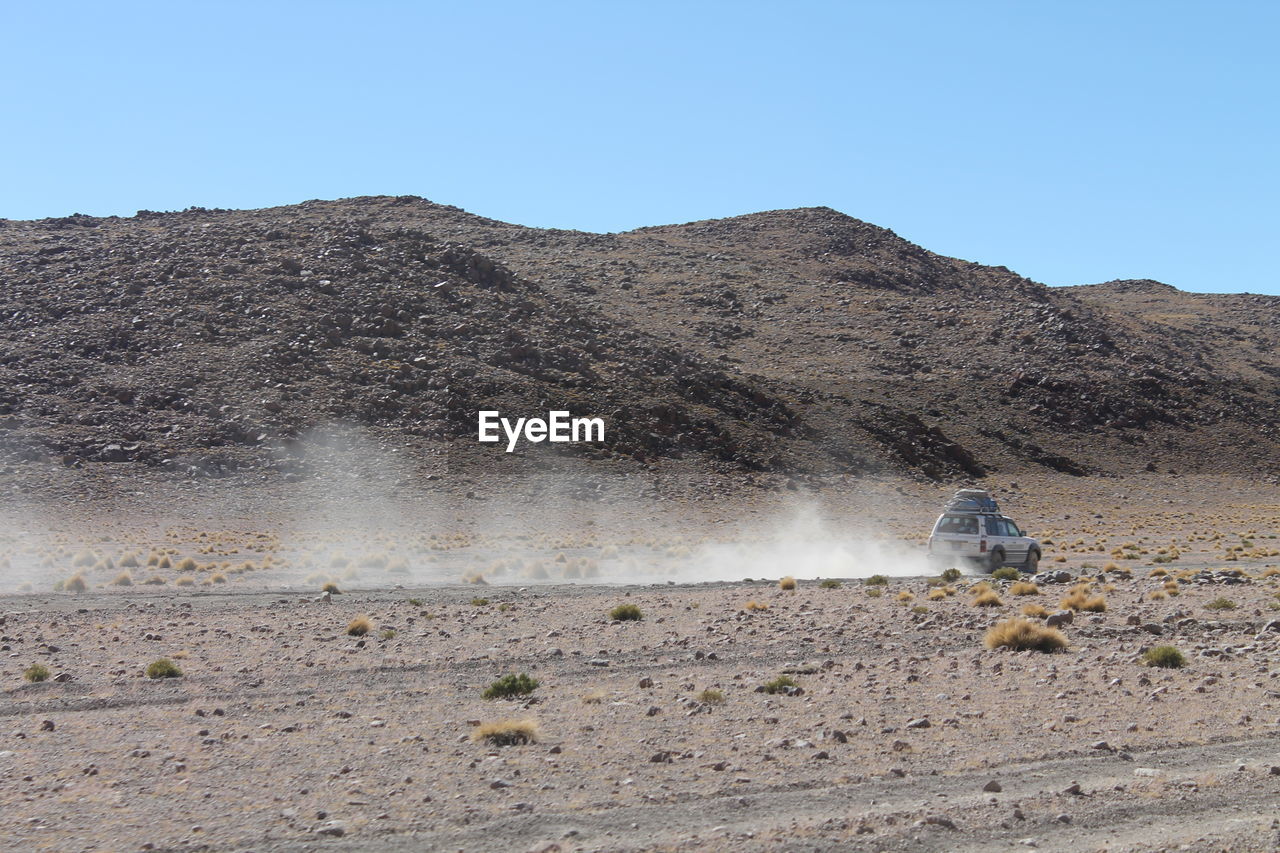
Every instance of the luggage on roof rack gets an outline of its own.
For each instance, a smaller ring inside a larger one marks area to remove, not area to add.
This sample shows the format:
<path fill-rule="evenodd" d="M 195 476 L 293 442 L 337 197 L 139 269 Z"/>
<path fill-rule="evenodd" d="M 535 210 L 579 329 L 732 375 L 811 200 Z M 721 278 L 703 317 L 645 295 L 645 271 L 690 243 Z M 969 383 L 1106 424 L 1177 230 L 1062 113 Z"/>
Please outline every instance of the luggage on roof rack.
<path fill-rule="evenodd" d="M 999 512 L 998 504 L 988 491 L 984 489 L 959 489 L 945 505 L 945 511 L 956 512 L 995 513 Z"/>

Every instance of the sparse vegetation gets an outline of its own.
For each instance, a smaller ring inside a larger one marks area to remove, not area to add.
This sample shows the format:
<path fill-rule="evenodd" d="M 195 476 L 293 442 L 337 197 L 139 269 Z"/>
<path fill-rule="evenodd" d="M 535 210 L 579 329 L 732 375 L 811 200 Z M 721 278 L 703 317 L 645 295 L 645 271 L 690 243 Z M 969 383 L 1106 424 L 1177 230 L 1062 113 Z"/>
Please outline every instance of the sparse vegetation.
<path fill-rule="evenodd" d="M 981 607 L 994 607 L 1003 605 L 1003 602 L 998 593 L 985 582 L 974 586 L 970 591 L 976 594 L 970 603 L 972 606 Z"/>
<path fill-rule="evenodd" d="M 423 604 L 423 600 L 416 598 L 411 598 L 407 600 L 409 605 L 416 607 L 421 607 Z"/>
<path fill-rule="evenodd" d="M 503 747 L 533 743 L 537 741 L 540 731 L 536 721 L 529 719 L 520 720 L 504 720 L 480 724 L 474 728 L 471 734 L 471 740 L 476 743 L 483 741 L 495 746 Z"/>
<path fill-rule="evenodd" d="M 1183 668 L 1186 664 L 1185 656 L 1175 647 L 1164 645 L 1148 648 L 1142 655 L 1142 660 L 1145 666 L 1163 668 Z"/>
<path fill-rule="evenodd" d="M 1009 581 L 1016 581 L 1020 578 L 1020 573 L 1016 568 L 1010 567 L 1002 567 L 992 572 L 992 578 L 996 580 Z"/>
<path fill-rule="evenodd" d="M 1061 631 L 1035 623 L 1023 618 L 1014 618 L 999 623 L 988 630 L 984 638 L 984 645 L 989 649 L 1004 647 L 1015 651 L 1034 650 L 1047 653 L 1057 651 L 1066 647 L 1068 643 L 1066 637 Z"/>
<path fill-rule="evenodd" d="M 640 621 L 644 618 L 641 610 L 636 604 L 620 604 L 612 609 L 609 613 L 610 619 L 620 621 Z"/>
<path fill-rule="evenodd" d="M 913 593 L 907 590 L 901 590 L 896 597 L 896 601 L 904 603 L 914 600 L 915 596 Z"/>
<path fill-rule="evenodd" d="M 42 664 L 36 663 L 26 668 L 23 672 L 23 678 L 27 681 L 33 683 L 43 682 L 51 676 L 50 670 Z"/>
<path fill-rule="evenodd" d="M 1049 615 L 1049 611 L 1041 605 L 1033 603 L 1024 606 L 1021 610 L 1022 615 L 1033 618 L 1044 619 Z"/>
<path fill-rule="evenodd" d="M 373 627 L 369 618 L 364 615 L 359 615 L 350 622 L 346 629 L 346 634 L 355 637 L 362 637 L 369 633 Z"/>
<path fill-rule="evenodd" d="M 341 594 L 341 590 L 336 582 L 330 581 L 323 584 L 320 591 L 329 593 L 333 595 Z"/>
<path fill-rule="evenodd" d="M 383 641 L 388 641 L 395 638 L 397 635 L 397 631 L 393 629 L 387 629 L 381 632 L 380 637 Z"/>
<path fill-rule="evenodd" d="M 481 597 L 476 597 L 470 600 L 471 605 L 477 607 L 481 607 L 488 606 L 490 603 L 489 599 Z"/>
<path fill-rule="evenodd" d="M 1207 610 L 1216 611 L 1223 611 L 1234 610 L 1237 606 L 1235 602 L 1225 597 L 1220 596 L 1204 605 Z"/>
<path fill-rule="evenodd" d="M 873 598 L 880 598 L 884 591 L 882 587 L 867 587 L 865 590 L 867 596 Z"/>
<path fill-rule="evenodd" d="M 539 686 L 539 682 L 524 673 L 516 674 L 512 673 L 500 678 L 483 691 L 482 698 L 487 700 L 527 695 L 535 690 Z"/>
<path fill-rule="evenodd" d="M 1102 612 L 1106 610 L 1106 602 L 1103 596 L 1092 596 L 1089 584 L 1081 584 L 1072 588 L 1065 597 L 1061 598 L 1060 605 L 1063 609 L 1069 609 L 1074 611 L 1097 612 Z"/>
<path fill-rule="evenodd" d="M 764 603 L 758 602 L 754 600 L 749 600 L 744 606 L 744 610 L 751 612 L 767 611 L 769 609 L 769 605 Z"/>
<path fill-rule="evenodd" d="M 1019 596 L 1036 595 L 1040 594 L 1040 589 L 1035 583 L 1024 581 L 1018 581 L 1011 585 L 1008 591 L 1010 595 Z"/>
<path fill-rule="evenodd" d="M 133 581 L 131 575 L 127 570 L 119 574 L 116 578 L 111 581 L 112 586 L 124 587 L 133 586 Z"/>
<path fill-rule="evenodd" d="M 772 695 L 784 692 L 791 688 L 794 688 L 799 686 L 795 680 L 786 675 L 782 675 L 762 685 L 762 692 Z"/>
<path fill-rule="evenodd" d="M 62 590 L 67 592 L 80 593 L 87 591 L 88 585 L 84 577 L 81 573 L 76 573 L 69 578 L 62 582 Z"/>
<path fill-rule="evenodd" d="M 833 579 L 824 579 L 819 583 L 819 587 L 823 589 L 839 589 L 842 585 L 840 581 Z"/>
<path fill-rule="evenodd" d="M 779 589 L 786 591 L 794 591 L 797 587 L 797 583 L 794 577 L 789 576 L 782 578 L 779 582 Z"/>
<path fill-rule="evenodd" d="M 888 584 L 888 580 L 884 575 L 876 574 L 869 577 L 864 580 L 864 585 L 869 586 L 884 586 Z"/>
<path fill-rule="evenodd" d="M 723 692 L 717 689 L 708 688 L 700 692 L 697 697 L 698 701 L 707 704 L 721 704 L 726 700 Z"/>
<path fill-rule="evenodd" d="M 171 660 L 167 658 L 161 658 L 148 665 L 146 669 L 146 675 L 149 679 L 176 678 L 182 677 L 183 674 L 180 668 Z"/>

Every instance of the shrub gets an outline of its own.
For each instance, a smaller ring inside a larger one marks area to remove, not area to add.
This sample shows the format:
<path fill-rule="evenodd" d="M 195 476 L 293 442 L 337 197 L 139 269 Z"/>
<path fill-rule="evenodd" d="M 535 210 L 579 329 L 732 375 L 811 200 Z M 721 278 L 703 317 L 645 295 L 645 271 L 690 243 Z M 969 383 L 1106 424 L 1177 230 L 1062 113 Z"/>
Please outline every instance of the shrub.
<path fill-rule="evenodd" d="M 517 674 L 512 673 L 500 678 L 483 691 L 482 696 L 486 700 L 527 695 L 532 692 L 539 686 L 539 682 L 525 673 Z"/>
<path fill-rule="evenodd" d="M 1019 579 L 1020 573 L 1016 568 L 1010 567 L 1002 567 L 992 572 L 992 578 L 998 580 L 1015 581 Z"/>
<path fill-rule="evenodd" d="M 1176 647 L 1165 645 L 1148 648 L 1142 655 L 1142 661 L 1146 666 L 1164 668 L 1180 668 L 1186 665 L 1186 658 Z"/>
<path fill-rule="evenodd" d="M 170 678 L 175 678 L 182 677 L 183 674 L 180 668 L 171 660 L 167 658 L 161 658 L 148 665 L 146 669 L 146 676 L 151 679 Z"/>
<path fill-rule="evenodd" d="M 1032 603 L 1026 605 L 1021 609 L 1021 613 L 1025 616 L 1043 619 L 1049 615 L 1049 611 L 1041 605 Z"/>
<path fill-rule="evenodd" d="M 782 578 L 779 582 L 779 589 L 786 591 L 794 591 L 797 587 L 797 583 L 794 577 L 790 576 Z"/>
<path fill-rule="evenodd" d="M 380 636 L 382 640 L 387 641 L 393 639 L 397 636 L 397 631 L 393 629 L 387 629 L 381 632 Z"/>
<path fill-rule="evenodd" d="M 612 609 L 609 613 L 610 619 L 620 621 L 639 621 L 643 619 L 643 615 L 641 610 L 636 604 L 620 604 Z"/>
<path fill-rule="evenodd" d="M 864 580 L 864 584 L 867 586 L 884 586 L 888 584 L 888 580 L 885 576 L 878 574 L 869 577 Z"/>
<path fill-rule="evenodd" d="M 539 734 L 539 727 L 535 720 L 528 719 L 521 720 L 504 720 L 480 724 L 474 728 L 471 734 L 471 740 L 478 743 L 484 741 L 492 745 L 502 747 L 527 744 L 536 742 Z"/>
<path fill-rule="evenodd" d="M 180 571 L 189 572 L 198 570 L 198 562 L 189 556 L 179 561 L 176 567 Z"/>
<path fill-rule="evenodd" d="M 879 587 L 870 587 L 865 589 L 866 595 L 872 598 L 879 598 L 883 593 L 883 588 Z"/>
<path fill-rule="evenodd" d="M 772 695 L 785 691 L 789 688 L 797 687 L 798 685 L 796 681 L 788 676 L 782 675 L 769 682 L 762 685 L 762 692 Z"/>
<path fill-rule="evenodd" d="M 959 580 L 962 575 L 961 571 L 954 566 L 943 571 L 940 576 L 943 580 L 949 583 L 953 583 L 958 580 Z"/>
<path fill-rule="evenodd" d="M 819 587 L 823 589 L 839 589 L 842 585 L 840 581 L 833 579 L 824 579 L 819 583 Z"/>
<path fill-rule="evenodd" d="M 1086 584 L 1082 584 L 1072 588 L 1060 603 L 1061 608 L 1076 611 L 1101 612 L 1106 611 L 1106 604 L 1104 596 L 1090 596 L 1090 587 Z"/>
<path fill-rule="evenodd" d="M 698 694 L 698 701 L 707 704 L 721 704 L 726 700 L 721 690 L 708 688 Z"/>
<path fill-rule="evenodd" d="M 123 571 L 111 582 L 111 585 L 125 587 L 133 585 L 132 577 L 128 571 Z"/>
<path fill-rule="evenodd" d="M 1003 605 L 1003 602 L 997 593 L 992 589 L 989 588 L 979 591 L 977 595 L 971 602 L 971 606 L 984 607 L 994 607 Z"/>
<path fill-rule="evenodd" d="M 369 633 L 373 626 L 368 617 L 364 615 L 360 615 L 351 621 L 346 628 L 346 633 L 351 636 L 357 637 L 361 637 Z"/>
<path fill-rule="evenodd" d="M 489 599 L 481 597 L 476 597 L 471 600 L 471 605 L 477 607 L 481 607 L 488 606 L 490 603 Z"/>
<path fill-rule="evenodd" d="M 1234 610 L 1237 606 L 1235 602 L 1230 599 L 1221 596 L 1203 605 L 1207 610 L 1215 611 Z"/>
<path fill-rule="evenodd" d="M 341 594 L 341 590 L 336 582 L 330 581 L 323 584 L 320 591 L 329 593 L 333 595 Z"/>
<path fill-rule="evenodd" d="M 896 599 L 897 601 L 905 603 L 914 600 L 915 596 L 913 593 L 907 590 L 902 590 L 897 594 Z"/>
<path fill-rule="evenodd" d="M 23 671 L 23 676 L 26 681 L 34 683 L 45 681 L 50 677 L 51 673 L 49 669 L 43 665 L 37 663 L 30 666 Z"/>
<path fill-rule="evenodd" d="M 82 593 L 87 591 L 88 586 L 86 581 L 82 574 L 77 573 L 72 576 L 63 582 L 62 589 L 67 592 Z"/>
<path fill-rule="evenodd" d="M 1023 581 L 1018 581 L 1010 586 L 1009 593 L 1016 596 L 1036 595 L 1040 594 L 1039 587 L 1034 583 Z"/>
<path fill-rule="evenodd" d="M 984 638 L 984 645 L 989 649 L 1004 647 L 1015 651 L 1035 650 L 1047 653 L 1057 651 L 1066 647 L 1067 639 L 1062 632 L 1054 628 L 1049 628 L 1022 618 L 1015 618 L 1001 622 L 989 629 Z"/>
<path fill-rule="evenodd" d="M 423 600 L 415 598 L 409 598 L 408 603 L 412 606 L 417 607 L 421 607 L 423 604 Z"/>

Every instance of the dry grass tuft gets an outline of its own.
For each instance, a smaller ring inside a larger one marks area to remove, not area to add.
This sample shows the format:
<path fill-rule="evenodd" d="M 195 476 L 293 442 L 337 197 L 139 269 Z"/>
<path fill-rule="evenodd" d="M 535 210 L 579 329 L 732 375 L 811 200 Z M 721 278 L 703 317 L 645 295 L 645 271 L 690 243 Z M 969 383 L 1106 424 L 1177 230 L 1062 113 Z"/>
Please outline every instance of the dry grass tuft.
<path fill-rule="evenodd" d="M 788 576 L 783 578 L 779 582 L 779 589 L 787 591 L 795 590 L 797 586 L 797 583 L 794 577 Z"/>
<path fill-rule="evenodd" d="M 996 624 L 985 634 L 984 643 L 988 649 L 1007 648 L 1016 651 L 1035 650 L 1047 653 L 1061 650 L 1067 646 L 1067 639 L 1062 632 L 1054 628 L 1048 628 L 1023 618 L 1015 618 Z"/>
<path fill-rule="evenodd" d="M 1070 590 L 1060 603 L 1061 608 L 1076 611 L 1103 612 L 1107 609 L 1104 596 L 1091 596 L 1089 584 L 1080 584 Z"/>
<path fill-rule="evenodd" d="M 971 602 L 971 606 L 982 607 L 994 607 L 1003 605 L 1003 601 L 995 590 L 988 588 L 981 590 Z"/>
<path fill-rule="evenodd" d="M 641 610 L 636 604 L 620 604 L 612 609 L 609 613 L 610 620 L 621 621 L 640 621 L 644 618 Z"/>
<path fill-rule="evenodd" d="M 133 581 L 131 575 L 127 570 L 119 574 L 116 578 L 111 581 L 112 586 L 124 587 L 133 586 Z"/>
<path fill-rule="evenodd" d="M 768 604 L 758 602 L 754 600 L 750 600 L 744 605 L 744 609 L 749 612 L 767 611 L 770 608 Z"/>
<path fill-rule="evenodd" d="M 1008 590 L 1011 595 L 1020 596 L 1040 594 L 1040 589 L 1035 583 L 1024 581 L 1019 581 L 1012 584 Z"/>
<path fill-rule="evenodd" d="M 373 628 L 372 624 L 368 617 L 364 615 L 360 615 L 351 621 L 346 629 L 346 633 L 351 636 L 359 637 L 368 634 Z"/>
<path fill-rule="evenodd" d="M 62 583 L 62 589 L 67 592 L 80 593 L 87 591 L 88 587 L 87 583 L 84 577 L 81 573 L 76 573 Z"/>
<path fill-rule="evenodd" d="M 324 584 L 321 589 L 322 592 L 327 592 L 333 595 L 341 594 L 341 590 L 336 582 L 330 581 Z"/>
<path fill-rule="evenodd" d="M 912 592 L 905 590 L 901 590 L 896 597 L 896 601 L 905 603 L 914 600 L 915 596 Z"/>
<path fill-rule="evenodd" d="M 481 724 L 472 729 L 471 738 L 473 742 L 486 742 L 492 745 L 502 747 L 535 743 L 540 733 L 538 723 L 531 719 L 508 719 Z"/>
<path fill-rule="evenodd" d="M 146 675 L 149 679 L 176 678 L 182 677 L 183 674 L 180 668 L 171 660 L 167 658 L 161 658 L 148 665 L 146 669 Z"/>
<path fill-rule="evenodd" d="M 43 665 L 36 663 L 26 668 L 23 672 L 23 676 L 26 681 L 33 683 L 43 682 L 51 676 L 50 670 Z"/>
<path fill-rule="evenodd" d="M 947 592 L 941 588 L 932 588 L 927 594 L 927 600 L 934 601 L 944 599 L 948 597 Z"/>
<path fill-rule="evenodd" d="M 1149 667 L 1168 668 L 1180 668 L 1186 665 L 1186 658 L 1176 647 L 1165 645 L 1153 647 L 1145 651 L 1142 656 L 1143 663 Z"/>
<path fill-rule="evenodd" d="M 1024 606 L 1021 610 L 1022 615 L 1029 617 L 1043 619 L 1049 615 L 1049 611 L 1041 605 L 1033 603 Z"/>

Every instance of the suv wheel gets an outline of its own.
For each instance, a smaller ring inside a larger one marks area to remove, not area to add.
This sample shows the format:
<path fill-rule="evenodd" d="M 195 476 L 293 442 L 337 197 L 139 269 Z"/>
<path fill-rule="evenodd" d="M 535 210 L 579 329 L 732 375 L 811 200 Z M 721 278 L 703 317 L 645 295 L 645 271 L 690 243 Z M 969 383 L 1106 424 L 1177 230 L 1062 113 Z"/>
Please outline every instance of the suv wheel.
<path fill-rule="evenodd" d="M 1004 552 L 998 549 L 990 552 L 988 563 L 988 572 L 994 572 L 1004 566 Z"/>
<path fill-rule="evenodd" d="M 1028 552 L 1026 559 L 1022 568 L 1025 573 L 1035 574 L 1038 570 L 1038 564 L 1040 557 L 1039 551 L 1032 550 Z"/>

